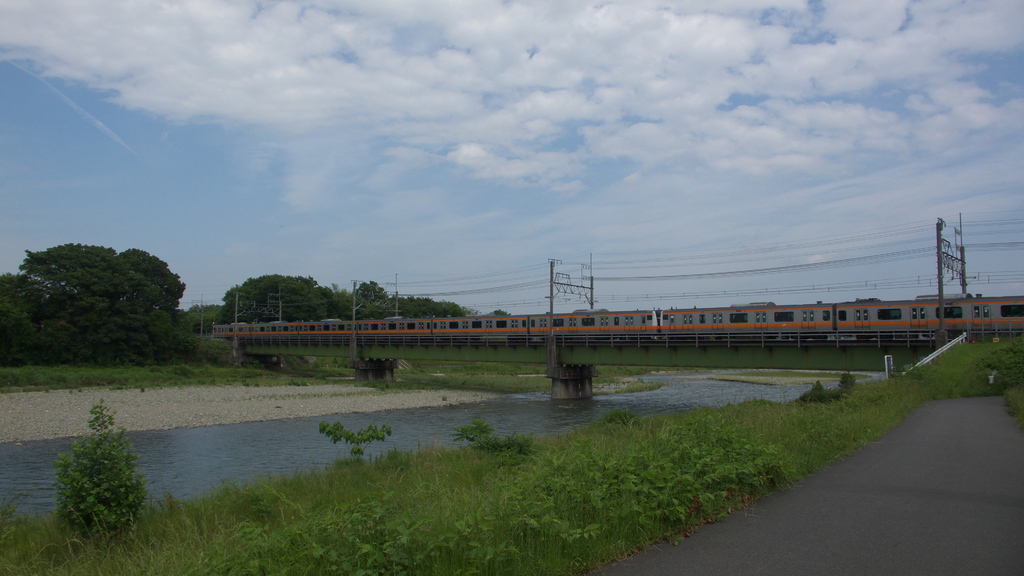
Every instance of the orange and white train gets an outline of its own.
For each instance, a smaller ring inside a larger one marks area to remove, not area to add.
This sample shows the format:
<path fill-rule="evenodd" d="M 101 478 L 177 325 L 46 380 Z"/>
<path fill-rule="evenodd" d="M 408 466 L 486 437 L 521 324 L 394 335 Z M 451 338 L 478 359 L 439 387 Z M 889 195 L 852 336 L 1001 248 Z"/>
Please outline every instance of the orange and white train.
<path fill-rule="evenodd" d="M 899 332 L 924 334 L 939 328 L 941 313 L 943 327 L 953 335 L 966 332 L 973 336 L 999 335 L 1012 336 L 1024 333 L 1024 296 L 989 297 L 955 294 L 944 298 L 944 306 L 940 309 L 937 296 L 921 296 L 914 300 L 886 301 L 873 298 L 841 303 L 821 303 L 794 305 L 779 305 L 772 302 L 761 302 L 723 307 L 677 308 L 661 310 L 611 311 L 603 309 L 578 310 L 570 313 L 519 315 L 478 315 L 462 317 L 428 318 L 393 317 L 381 320 L 358 320 L 356 330 L 360 335 L 403 336 L 542 336 L 552 332 L 559 335 L 729 333 L 794 334 L 824 337 L 842 337 L 846 334 L 869 338 L 872 333 Z M 240 336 L 250 341 L 286 339 L 291 336 L 347 336 L 353 332 L 352 322 L 338 319 L 220 325 L 214 327 L 214 337 Z"/>

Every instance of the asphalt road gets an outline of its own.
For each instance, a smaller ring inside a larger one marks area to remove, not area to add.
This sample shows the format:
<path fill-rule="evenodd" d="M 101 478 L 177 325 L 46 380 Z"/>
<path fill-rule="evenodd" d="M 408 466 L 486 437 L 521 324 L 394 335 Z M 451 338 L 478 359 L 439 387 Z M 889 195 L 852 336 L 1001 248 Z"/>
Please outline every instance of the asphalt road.
<path fill-rule="evenodd" d="M 675 546 L 665 543 L 592 573 L 600 576 L 755 575 L 1001 575 L 1024 576 L 1024 434 L 1008 414 L 1000 397 L 935 401 L 924 404 L 881 440 L 793 486 L 717 523 L 704 527 Z"/>

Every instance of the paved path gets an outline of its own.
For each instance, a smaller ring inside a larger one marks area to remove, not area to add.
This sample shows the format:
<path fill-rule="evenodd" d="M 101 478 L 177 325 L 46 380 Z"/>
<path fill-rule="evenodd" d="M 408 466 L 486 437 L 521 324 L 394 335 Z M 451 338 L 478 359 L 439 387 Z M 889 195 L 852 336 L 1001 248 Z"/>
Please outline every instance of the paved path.
<path fill-rule="evenodd" d="M 935 401 L 924 404 L 884 438 L 803 481 L 713 525 L 706 526 L 677 545 L 663 544 L 594 573 L 604 576 L 749 575 L 1024 575 L 1024 434 L 1007 413 L 1000 397 Z"/>

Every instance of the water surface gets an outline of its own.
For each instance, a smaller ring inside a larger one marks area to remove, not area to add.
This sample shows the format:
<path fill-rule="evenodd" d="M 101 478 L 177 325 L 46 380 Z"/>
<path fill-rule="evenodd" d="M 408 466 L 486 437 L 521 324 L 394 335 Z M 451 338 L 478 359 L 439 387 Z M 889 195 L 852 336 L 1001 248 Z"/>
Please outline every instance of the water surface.
<path fill-rule="evenodd" d="M 262 476 L 287 474 L 302 470 L 318 469 L 349 453 L 345 444 L 334 445 L 318 431 L 319 421 L 342 422 L 347 429 L 361 429 L 370 424 L 390 424 L 394 434 L 384 442 L 371 444 L 365 449 L 368 458 L 390 449 L 414 450 L 422 446 L 455 444 L 449 437 L 456 427 L 469 424 L 474 418 L 483 418 L 501 434 L 515 433 L 543 435 L 561 433 L 596 421 L 609 410 L 628 410 L 643 416 L 683 412 L 700 407 L 716 407 L 753 399 L 764 399 L 782 402 L 793 400 L 810 386 L 769 386 L 711 380 L 691 374 L 646 376 L 644 380 L 664 382 L 667 386 L 650 392 L 597 396 L 590 400 L 550 400 L 546 393 L 508 395 L 474 404 L 267 421 L 187 429 L 131 432 L 126 433 L 139 457 L 138 468 L 144 475 L 151 500 L 170 494 L 180 499 L 200 495 L 225 482 L 246 482 Z M 0 499 L 23 492 L 18 511 L 24 513 L 48 512 L 54 510 L 54 462 L 59 454 L 69 452 L 73 439 L 62 439 L 0 444 Z"/>

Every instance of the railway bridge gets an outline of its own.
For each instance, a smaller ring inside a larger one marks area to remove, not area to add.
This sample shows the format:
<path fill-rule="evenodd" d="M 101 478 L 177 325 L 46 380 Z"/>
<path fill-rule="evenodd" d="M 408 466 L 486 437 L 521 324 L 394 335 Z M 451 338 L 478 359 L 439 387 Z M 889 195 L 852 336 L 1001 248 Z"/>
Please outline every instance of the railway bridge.
<path fill-rule="evenodd" d="M 288 355 L 348 357 L 358 380 L 392 380 L 398 360 L 477 361 L 544 363 L 552 383 L 552 399 L 592 397 L 592 381 L 599 365 L 619 365 L 716 368 L 749 368 L 883 371 L 888 360 L 897 368 L 914 364 L 936 350 L 935 333 L 918 331 L 800 332 L 747 332 L 670 333 L 517 335 L 392 335 L 358 334 L 306 335 L 300 334 L 260 335 L 259 339 L 238 335 L 235 344 L 239 354 L 266 359 Z"/>

